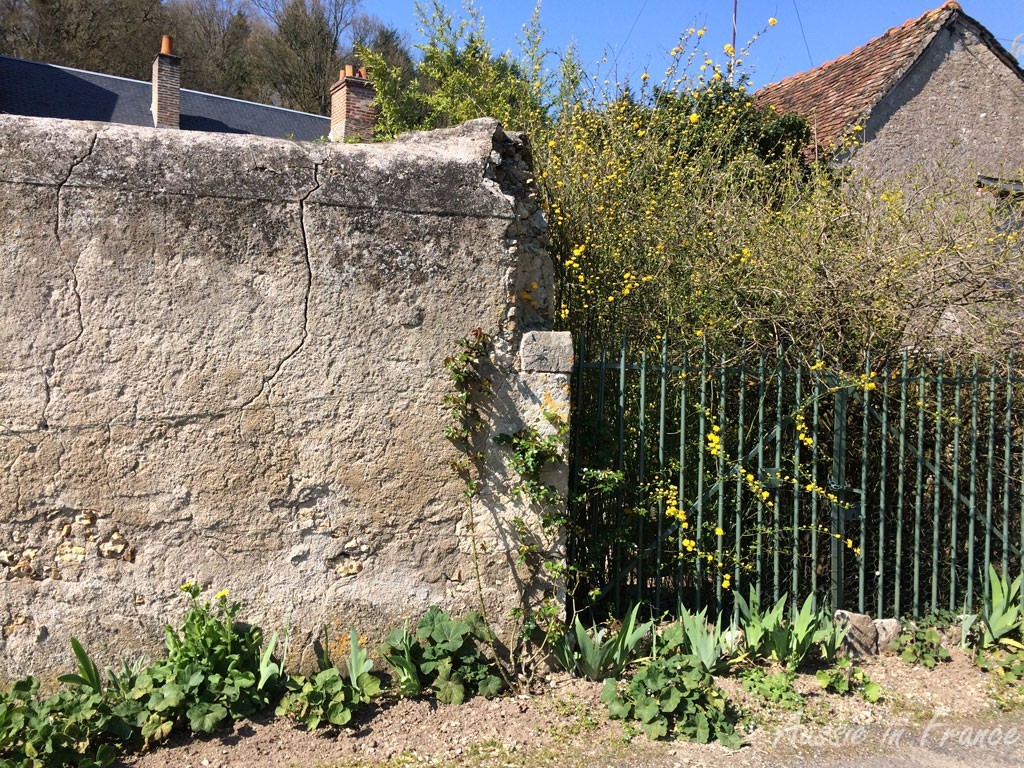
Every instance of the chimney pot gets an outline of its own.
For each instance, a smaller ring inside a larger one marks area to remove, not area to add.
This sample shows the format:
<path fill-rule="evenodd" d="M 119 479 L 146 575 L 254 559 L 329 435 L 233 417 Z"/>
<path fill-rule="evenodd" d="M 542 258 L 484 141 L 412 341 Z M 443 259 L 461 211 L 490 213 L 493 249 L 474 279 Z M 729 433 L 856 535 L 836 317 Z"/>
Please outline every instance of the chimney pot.
<path fill-rule="evenodd" d="M 174 38 L 169 35 L 163 35 L 162 37 L 161 54 L 168 55 L 174 55 Z"/>

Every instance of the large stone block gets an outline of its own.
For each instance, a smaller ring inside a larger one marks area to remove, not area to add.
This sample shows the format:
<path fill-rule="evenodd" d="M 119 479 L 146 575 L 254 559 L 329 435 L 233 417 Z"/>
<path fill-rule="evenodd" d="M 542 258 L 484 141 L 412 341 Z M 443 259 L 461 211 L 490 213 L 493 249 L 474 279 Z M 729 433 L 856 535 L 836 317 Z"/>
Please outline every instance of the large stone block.
<path fill-rule="evenodd" d="M 179 586 L 186 579 L 229 590 L 267 630 L 291 628 L 293 658 L 311 661 L 310 642 L 324 624 L 344 635 L 351 623 L 372 640 L 436 602 L 457 611 L 474 607 L 481 592 L 498 629 L 527 592 L 561 593 L 516 563 L 515 520 L 540 521 L 538 510 L 518 494 L 507 451 L 492 438 L 528 427 L 551 431 L 551 413 L 569 414 L 566 373 L 519 371 L 516 355 L 523 333 L 549 327 L 554 269 L 545 253 L 545 227 L 528 182 L 528 145 L 489 120 L 380 145 L 328 145 L 0 116 L 0 541 L 0 676 L 64 672 L 72 662 L 68 638 L 78 636 L 101 664 L 160 651 L 163 625 L 185 610 Z M 443 362 L 475 328 L 493 339 L 484 365 L 493 390 L 481 407 L 484 478 L 475 525 L 453 465 L 461 454 L 444 436 L 450 382 Z M 560 557 L 560 531 L 538 531 Z M 551 484 L 564 486 L 564 467 L 551 467 Z"/>

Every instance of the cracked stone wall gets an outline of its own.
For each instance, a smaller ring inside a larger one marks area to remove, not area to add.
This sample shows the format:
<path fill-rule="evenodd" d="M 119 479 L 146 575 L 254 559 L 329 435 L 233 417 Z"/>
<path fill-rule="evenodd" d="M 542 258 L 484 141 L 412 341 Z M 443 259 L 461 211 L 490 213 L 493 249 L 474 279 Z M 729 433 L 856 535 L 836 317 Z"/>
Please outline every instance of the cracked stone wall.
<path fill-rule="evenodd" d="M 517 480 L 494 436 L 530 426 L 551 430 L 551 412 L 567 414 L 571 344 L 565 334 L 548 334 L 554 272 L 545 251 L 545 225 L 531 194 L 528 144 L 487 119 L 382 145 L 327 145 L 0 115 L 0 675 L 63 673 L 72 663 L 68 639 L 77 635 L 102 664 L 159 651 L 164 623 L 178 621 L 185 607 L 178 585 L 194 578 L 243 602 L 248 619 L 292 634 L 292 661 L 307 665 L 321 624 L 344 633 L 350 622 L 372 640 L 435 602 L 457 610 L 477 604 L 476 565 L 490 614 L 499 625 L 524 590 L 559 590 L 536 582 L 516 564 L 512 519 L 537 515 L 514 491 Z M 480 507 L 470 515 L 450 463 L 460 455 L 444 438 L 445 359 L 475 327 L 495 337 L 486 373 L 494 383 L 481 440 L 487 454 Z M 564 467 L 552 469 L 550 483 L 564 489 Z M 561 544 L 556 536 L 545 539 L 556 556 Z"/>

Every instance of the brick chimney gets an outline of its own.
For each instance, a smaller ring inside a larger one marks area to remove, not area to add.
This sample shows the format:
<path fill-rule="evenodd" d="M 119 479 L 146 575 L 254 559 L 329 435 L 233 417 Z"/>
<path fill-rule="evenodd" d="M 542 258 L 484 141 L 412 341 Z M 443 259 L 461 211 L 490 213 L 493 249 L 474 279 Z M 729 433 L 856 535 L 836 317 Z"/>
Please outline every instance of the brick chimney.
<path fill-rule="evenodd" d="M 164 34 L 160 53 L 154 59 L 152 70 L 152 111 L 155 127 L 178 129 L 180 125 L 180 58 L 174 54 L 174 44 L 173 37 Z"/>
<path fill-rule="evenodd" d="M 331 98 L 331 117 L 330 140 L 340 142 L 355 139 L 362 141 L 371 141 L 376 117 L 376 110 L 373 102 L 375 91 L 367 76 L 365 68 L 356 69 L 351 65 L 346 65 L 340 73 L 338 82 L 333 85 L 330 92 Z"/>

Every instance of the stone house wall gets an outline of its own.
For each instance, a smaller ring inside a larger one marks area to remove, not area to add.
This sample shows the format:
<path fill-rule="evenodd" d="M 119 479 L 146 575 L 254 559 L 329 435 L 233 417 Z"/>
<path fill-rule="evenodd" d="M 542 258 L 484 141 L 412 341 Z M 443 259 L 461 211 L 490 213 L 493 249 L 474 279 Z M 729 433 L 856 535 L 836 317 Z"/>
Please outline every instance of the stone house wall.
<path fill-rule="evenodd" d="M 902 179 L 921 167 L 925 173 L 962 174 L 972 185 L 979 174 L 1000 178 L 1021 179 L 1024 159 L 1024 81 L 980 40 L 980 31 L 961 18 L 951 27 L 940 30 L 932 43 L 901 80 L 874 109 L 863 127 L 863 146 L 856 151 L 855 164 L 869 170 L 874 176 Z"/>

